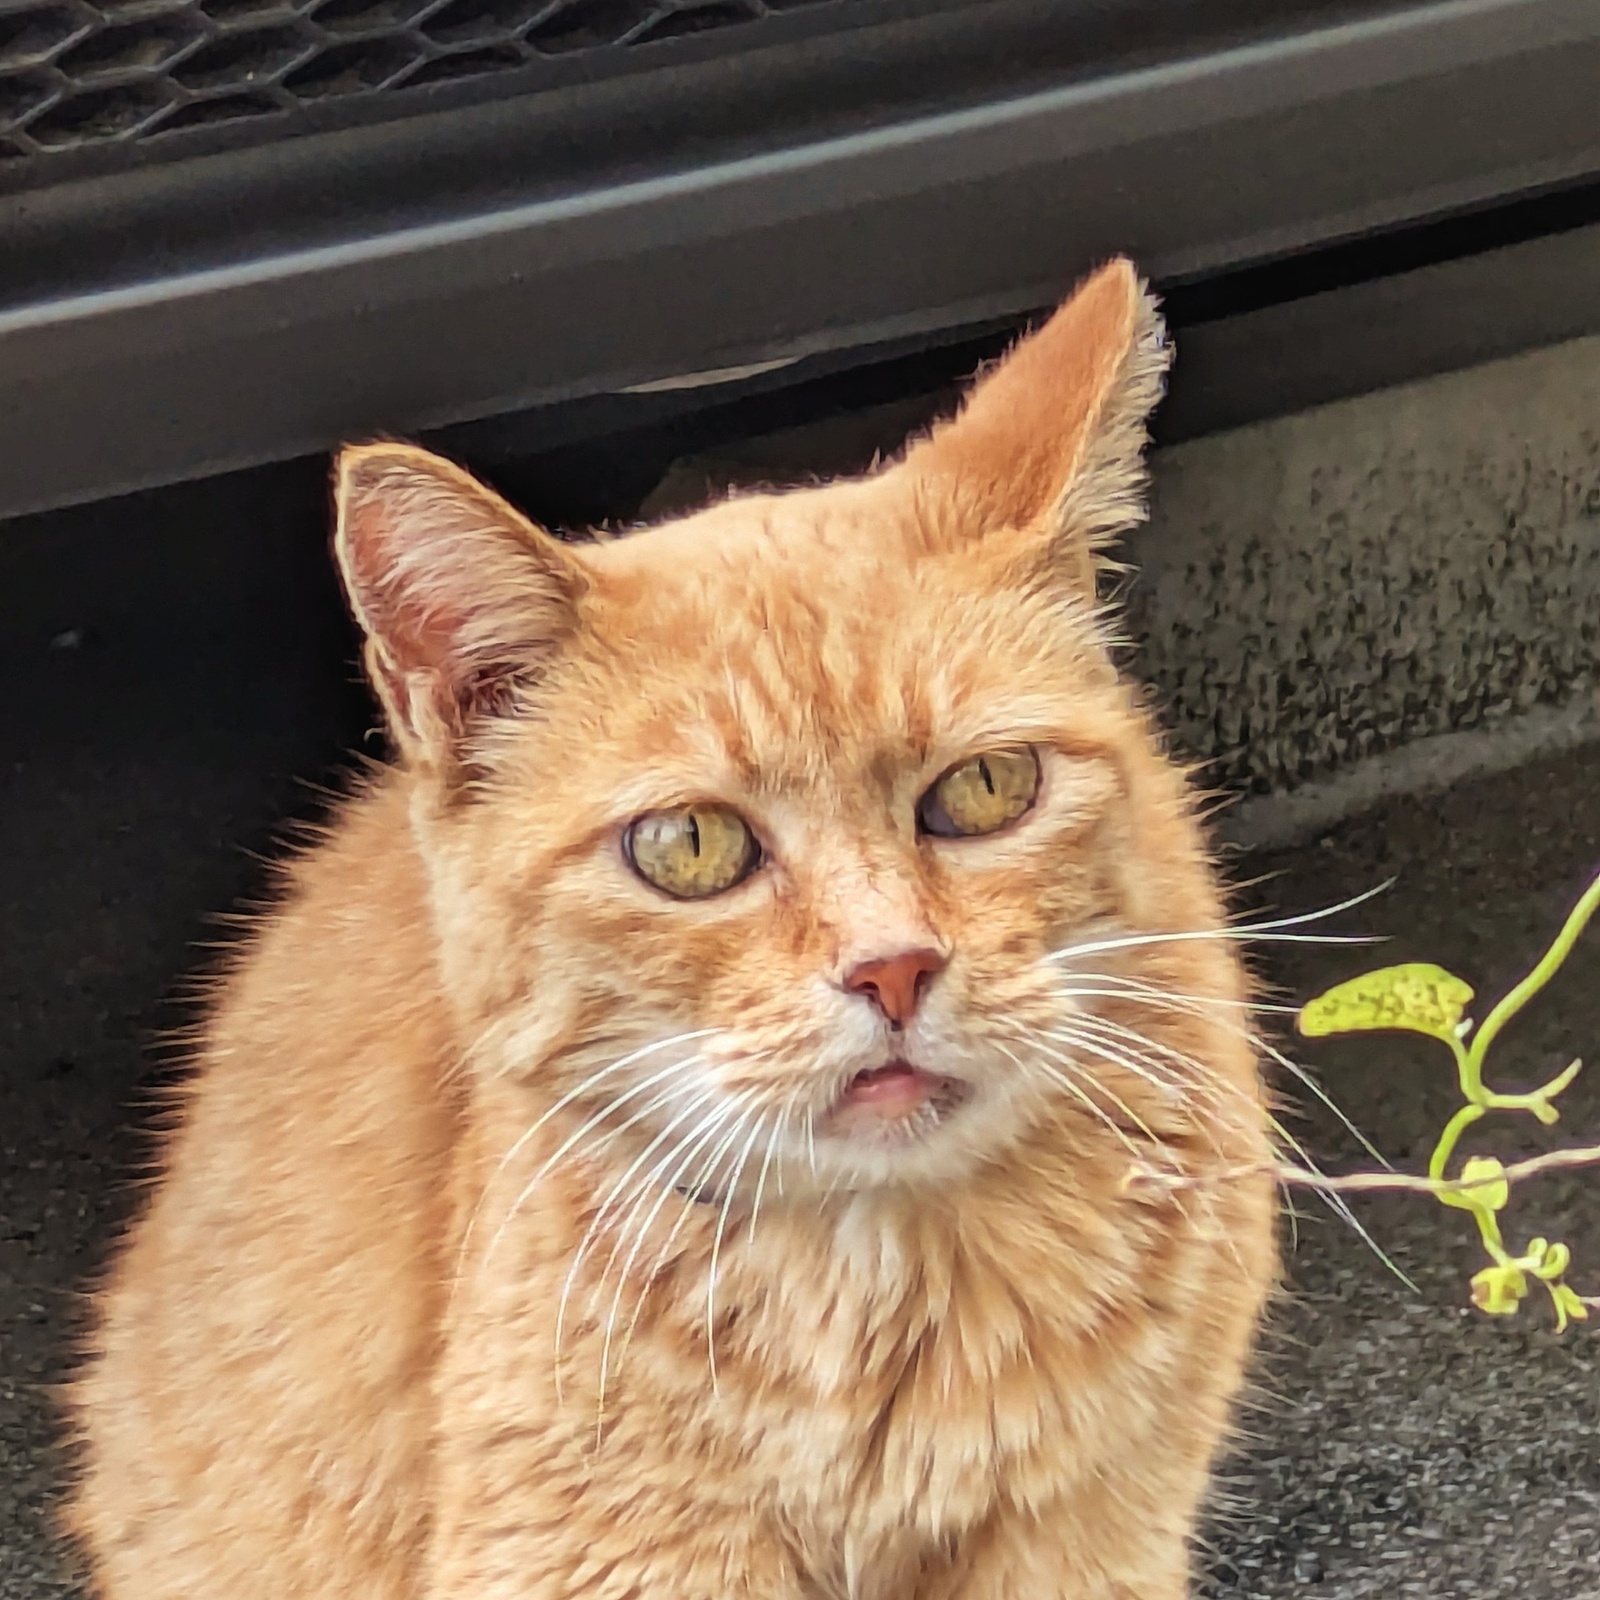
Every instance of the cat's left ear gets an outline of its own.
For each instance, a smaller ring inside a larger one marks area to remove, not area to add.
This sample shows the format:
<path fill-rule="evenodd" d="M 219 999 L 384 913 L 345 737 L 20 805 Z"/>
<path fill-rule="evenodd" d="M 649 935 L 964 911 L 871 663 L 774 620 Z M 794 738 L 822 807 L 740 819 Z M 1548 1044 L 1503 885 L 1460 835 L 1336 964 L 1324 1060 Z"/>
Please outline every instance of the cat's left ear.
<path fill-rule="evenodd" d="M 1055 566 L 1081 592 L 1093 594 L 1096 551 L 1144 519 L 1146 476 L 1143 459 L 1149 416 L 1162 395 L 1171 353 L 1155 301 L 1131 263 L 1119 258 L 1088 277 L 1043 326 L 1026 337 L 976 383 L 960 412 L 909 451 L 902 469 L 937 483 L 941 502 L 954 507 L 961 537 L 1008 529 L 1031 532 L 1047 543 Z"/>
<path fill-rule="evenodd" d="M 417 447 L 386 443 L 346 448 L 334 470 L 335 552 L 355 618 L 366 636 L 365 663 L 399 749 L 409 764 L 447 774 L 469 765 L 474 733 L 506 704 L 516 683 L 534 677 L 577 624 L 577 603 L 587 584 L 576 556 L 463 470 Z"/>

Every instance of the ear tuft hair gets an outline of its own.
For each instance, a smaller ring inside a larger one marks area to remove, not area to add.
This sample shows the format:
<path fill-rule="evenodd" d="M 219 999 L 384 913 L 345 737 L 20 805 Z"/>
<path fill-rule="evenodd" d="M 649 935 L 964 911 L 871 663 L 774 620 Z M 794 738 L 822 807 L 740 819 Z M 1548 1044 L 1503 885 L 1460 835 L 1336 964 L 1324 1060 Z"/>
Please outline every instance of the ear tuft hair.
<path fill-rule="evenodd" d="M 1162 396 L 1171 353 L 1155 301 L 1129 261 L 1118 259 L 1082 283 L 1045 324 L 1024 338 L 975 384 L 960 412 L 907 453 L 904 470 L 944 480 L 962 509 L 963 537 L 1002 528 L 1037 531 L 1074 585 L 1092 594 L 1096 557 L 1108 543 L 1145 518 L 1147 419 Z"/>
<path fill-rule="evenodd" d="M 504 711 L 515 683 L 535 675 L 574 625 L 585 578 L 575 556 L 460 468 L 417 447 L 388 443 L 348 447 L 339 456 L 334 470 L 335 552 L 353 613 L 366 636 L 365 663 L 399 749 L 414 764 L 447 770 L 462 763 L 469 736 L 483 719 Z"/>

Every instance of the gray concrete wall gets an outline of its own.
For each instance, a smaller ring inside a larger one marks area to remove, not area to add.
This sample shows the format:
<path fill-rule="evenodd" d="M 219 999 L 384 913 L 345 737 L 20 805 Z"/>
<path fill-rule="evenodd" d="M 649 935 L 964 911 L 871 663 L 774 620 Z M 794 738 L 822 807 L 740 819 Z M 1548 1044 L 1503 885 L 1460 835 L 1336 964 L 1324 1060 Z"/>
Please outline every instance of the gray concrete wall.
<path fill-rule="evenodd" d="M 1292 790 L 1429 736 L 1495 727 L 1535 708 L 1565 705 L 1589 692 L 1600 670 L 1600 339 L 1587 339 L 1173 447 L 1157 457 L 1151 522 L 1129 544 L 1140 575 L 1129 591 L 1128 626 L 1181 746 L 1211 759 L 1226 785 L 1260 792 Z"/>

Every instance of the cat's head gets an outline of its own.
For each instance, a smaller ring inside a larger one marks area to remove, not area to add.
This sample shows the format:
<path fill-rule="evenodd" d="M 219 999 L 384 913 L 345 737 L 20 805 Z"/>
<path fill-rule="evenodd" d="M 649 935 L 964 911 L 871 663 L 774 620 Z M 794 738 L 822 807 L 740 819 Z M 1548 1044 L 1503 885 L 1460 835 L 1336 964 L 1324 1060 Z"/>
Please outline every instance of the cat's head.
<path fill-rule="evenodd" d="M 1136 696 L 1115 674 L 1095 590 L 1099 549 L 1141 517 L 1146 416 L 1160 395 L 1168 355 L 1154 304 L 1127 263 L 1111 264 L 978 383 L 960 414 L 871 477 L 782 494 L 745 496 L 626 538 L 576 545 L 553 540 L 455 467 L 402 445 L 350 449 L 338 466 L 338 553 L 376 686 L 411 783 L 417 836 L 433 881 L 442 967 L 481 1070 L 524 1080 L 597 1148 L 688 1190 L 774 1160 L 850 1186 L 942 1179 L 984 1163 L 1046 1121 L 1104 1140 L 1194 1110 L 1172 1085 L 1224 1047 L 1204 1006 L 1237 1004 L 1237 972 L 1218 941 L 1126 941 L 1218 926 L 1217 902 L 1182 781 L 1158 750 Z M 1145 983 L 1189 1000 L 1144 1005 L 1145 1026 L 1116 1020 Z"/>

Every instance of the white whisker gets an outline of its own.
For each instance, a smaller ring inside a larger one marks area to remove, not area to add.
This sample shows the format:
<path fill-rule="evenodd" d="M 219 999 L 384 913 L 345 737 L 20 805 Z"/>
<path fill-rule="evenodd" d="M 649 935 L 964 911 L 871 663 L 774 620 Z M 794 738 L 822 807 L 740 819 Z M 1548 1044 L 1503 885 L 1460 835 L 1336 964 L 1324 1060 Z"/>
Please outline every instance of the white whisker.
<path fill-rule="evenodd" d="M 1142 1159 L 1144 1154 L 1124 1129 L 1074 1081 L 1067 1071 L 1041 1060 L 1034 1063 L 1044 1075 L 1064 1089 L 1089 1110 L 1092 1115 L 1121 1142 L 1127 1151 L 1137 1160 Z M 1027 1070 L 1020 1058 L 997 1040 L 996 1045 L 1022 1072 Z M 1019 1043 L 1030 1043 L 1024 1035 L 1018 1034 Z"/>
<path fill-rule="evenodd" d="M 1122 1054 L 1106 1055 L 1106 1038 L 1116 1040 L 1125 1031 L 1102 1026 L 1104 1020 L 1087 1013 L 1070 1019 L 1057 1029 L 1040 1031 L 1040 1036 L 1062 1044 L 1083 1044 L 1097 1051 L 1167 1097 L 1182 1099 L 1185 1086 L 1181 1081 L 1159 1074 L 1156 1063 L 1144 1057 Z"/>
<path fill-rule="evenodd" d="M 1362 904 L 1392 887 L 1394 880 L 1390 880 L 1337 904 L 1320 910 L 1256 923 L 1239 924 L 1213 929 L 1122 936 L 1065 947 L 1040 958 L 1049 964 L 1079 956 L 1167 943 L 1209 939 L 1256 940 L 1267 942 L 1354 945 L 1382 942 L 1378 936 L 1296 934 L 1283 931 L 1328 918 Z"/>
<path fill-rule="evenodd" d="M 518 1196 L 493 1237 L 484 1259 L 486 1263 L 492 1259 L 504 1234 L 538 1186 L 586 1135 L 602 1124 L 623 1105 L 667 1078 L 704 1063 L 704 1056 L 694 1055 L 682 1059 L 647 1077 L 611 1100 L 587 1119 L 559 1145 L 555 1152 L 538 1168 Z"/>
<path fill-rule="evenodd" d="M 732 1125 L 706 1157 L 688 1186 L 697 1197 L 742 1131 L 746 1114 L 745 1103 L 753 1097 L 754 1091 L 748 1091 L 731 1103 L 712 1129 L 695 1142 L 673 1179 L 671 1192 L 676 1192 L 695 1156 L 714 1141 L 729 1113 L 737 1112 Z M 673 1246 L 696 1206 L 705 1202 L 685 1196 L 687 1203 L 682 1206 L 648 1272 L 642 1277 L 632 1316 L 625 1332 L 617 1366 L 624 1360 L 653 1282 L 665 1268 Z M 617 1316 L 633 1262 L 668 1197 L 664 1192 L 636 1235 L 635 1246 L 623 1268 L 608 1317 L 606 1337 L 602 1353 L 602 1401 Z"/>
<path fill-rule="evenodd" d="M 621 1292 L 637 1250 L 638 1243 L 670 1196 L 675 1192 L 674 1185 L 703 1138 L 712 1136 L 725 1119 L 721 1111 L 717 1110 L 704 1117 L 692 1130 L 677 1139 L 637 1182 L 626 1214 L 616 1227 L 611 1252 L 591 1291 L 587 1308 L 593 1313 L 604 1293 L 613 1269 L 625 1250 L 629 1252 L 617 1281 L 617 1294 Z M 698 1112 L 708 1101 L 720 1098 L 720 1092 L 713 1088 L 696 1100 L 694 1111 Z M 649 1212 L 640 1226 L 640 1218 L 648 1206 Z"/>
<path fill-rule="evenodd" d="M 1044 1067 L 1046 1072 L 1093 1111 L 1104 1125 L 1118 1136 L 1123 1145 L 1134 1155 L 1136 1161 L 1143 1162 L 1144 1152 L 1137 1150 L 1132 1141 L 1115 1123 L 1084 1091 L 1075 1087 L 1062 1072 L 1054 1072 L 1048 1067 Z M 1107 1095 L 1140 1129 L 1152 1144 L 1160 1146 L 1164 1142 L 1127 1105 L 1096 1076 L 1091 1076 L 1091 1080 L 1098 1091 Z M 1185 1201 L 1174 1192 L 1170 1201 L 1188 1225 L 1193 1226 L 1193 1221 Z M 1081 1039 L 1074 1042 L 1104 1054 L 1092 1040 Z M 1216 1149 L 1216 1141 L 1214 1135 L 1210 1141 Z M 1115 1059 L 1107 1054 L 1106 1059 Z"/>
<path fill-rule="evenodd" d="M 1371 1251 L 1379 1262 L 1413 1293 L 1421 1292 L 1408 1276 L 1379 1245 L 1351 1208 L 1342 1195 L 1325 1189 L 1317 1189 L 1316 1193 L 1336 1216 L 1351 1228 L 1357 1236 Z M 1314 1177 L 1323 1177 L 1320 1169 L 1301 1144 L 1276 1118 L 1271 1118 L 1271 1125 L 1274 1132 L 1292 1152 L 1300 1165 Z"/>
<path fill-rule="evenodd" d="M 1052 964 L 1085 956 L 1172 943 L 1212 939 L 1330 945 L 1362 945 L 1383 942 L 1374 936 L 1301 934 L 1289 931 L 1356 907 L 1393 887 L 1392 878 L 1373 888 L 1322 910 L 1218 929 L 1126 936 L 1090 941 L 1049 953 L 1041 961 Z M 1295 1015 L 1298 1008 L 1218 1000 L 1169 990 L 1146 980 L 1103 973 L 1067 973 L 1058 994 L 1061 999 L 1104 999 L 1143 1004 L 1204 1017 L 1209 1009 L 1229 1005 L 1240 1011 Z M 1214 1096 L 1219 1086 L 1201 1063 L 1095 1012 L 1078 1012 L 1062 1025 L 1085 1029 L 1076 1042 L 1091 1050 L 1110 1036 L 1139 1051 L 1139 1060 L 1153 1071 L 1156 1067 L 1146 1050 L 1189 1062 L 1199 1073 L 1191 1087 Z M 1249 1028 L 1219 1017 L 1213 1019 L 1288 1071 L 1316 1096 L 1373 1158 L 1388 1168 L 1390 1164 L 1306 1070 Z M 1410 1286 L 1410 1279 L 1382 1249 L 1339 1194 L 1319 1191 L 1324 1202 L 1400 1281 Z M 1262 1111 L 1276 1138 L 1314 1175 L 1319 1171 L 1304 1149 L 1275 1116 Z M 1065 1044 L 1073 1042 L 1057 1031 L 1045 1035 Z M 1134 1071 L 1133 1062 L 1124 1059 L 1121 1064 Z"/>
<path fill-rule="evenodd" d="M 1392 1164 L 1322 1087 L 1310 1072 L 1265 1040 L 1256 1040 L 1257 1045 L 1315 1096 L 1374 1160 L 1387 1170 L 1394 1170 Z"/>
<path fill-rule="evenodd" d="M 1090 1081 L 1097 1091 L 1107 1096 L 1140 1130 L 1152 1144 L 1161 1145 L 1165 1142 L 1096 1074 L 1090 1074 Z M 1074 1041 L 1081 1048 L 1088 1048 L 1114 1064 L 1121 1064 L 1129 1070 L 1135 1070 L 1123 1051 L 1112 1051 L 1091 1039 L 1081 1038 Z M 1182 1198 L 1174 1196 L 1174 1204 L 1187 1221 L 1190 1215 Z M 1210 1144 L 1220 1157 L 1222 1153 L 1215 1135 L 1208 1127 L 1207 1132 Z"/>
<path fill-rule="evenodd" d="M 1102 1094 L 1152 1143 L 1162 1143 L 1161 1139 L 1141 1116 L 1096 1073 L 1088 1073 L 1087 1077 L 1092 1092 Z M 1113 1065 L 1120 1065 L 1131 1072 L 1142 1076 L 1124 1052 L 1115 1051 L 1101 1043 L 1086 1038 L 1077 1042 Z M 1074 1064 L 1046 1049 L 1046 1053 L 1063 1066 Z"/>
<path fill-rule="evenodd" d="M 1371 1157 L 1387 1169 L 1392 1170 L 1392 1164 L 1305 1068 L 1286 1055 L 1260 1034 L 1224 1017 L 1206 1019 L 1226 1029 L 1285 1069 L 1319 1100 Z M 1203 1072 L 1201 1064 L 1192 1057 L 1182 1056 L 1165 1045 L 1096 1013 L 1081 1013 L 1096 1019 L 1098 1025 L 1112 1027 Z M 1156 1005 L 1168 1004 L 1176 998 L 1170 992 L 1133 980 L 1126 980 L 1131 990 L 1148 990 L 1149 1003 Z M 1057 990 L 1064 998 L 1091 997 L 1093 992 L 1085 990 Z M 1270 1009 L 1291 1015 L 1297 1014 L 1297 1007 L 1256 1007 L 1262 1010 Z M 1124 998 L 1119 994 L 1105 994 L 1100 998 Z M 1187 1009 L 1175 1004 L 1172 1009 Z"/>
<path fill-rule="evenodd" d="M 747 1242 L 753 1242 L 769 1172 L 777 1148 L 783 1137 L 796 1096 L 791 1094 L 777 1115 L 759 1171 L 752 1205 Z M 779 1167 L 779 1194 L 782 1198 L 782 1171 Z"/>
<path fill-rule="evenodd" d="M 676 1148 L 683 1153 L 681 1161 L 665 1183 L 642 1223 L 632 1230 L 634 1241 L 622 1266 L 608 1315 L 602 1350 L 599 1380 L 599 1406 L 602 1417 L 606 1390 L 611 1369 L 610 1356 L 620 1304 L 635 1261 L 664 1205 L 683 1185 L 689 1169 L 699 1152 L 711 1144 L 730 1117 L 736 1118 L 730 1138 L 712 1152 L 688 1186 L 697 1193 L 719 1161 L 727 1143 L 736 1137 L 744 1116 L 743 1107 L 755 1091 L 748 1091 L 731 1099 L 701 1122 L 691 1137 Z M 666 1255 L 697 1200 L 681 1195 L 684 1204 L 661 1252 L 641 1284 L 633 1318 L 624 1341 L 623 1356 L 651 1284 L 663 1266 Z"/>
<path fill-rule="evenodd" d="M 1258 1033 L 1224 1017 L 1207 1019 L 1241 1038 L 1254 1049 L 1266 1055 L 1296 1078 L 1340 1123 L 1371 1157 L 1387 1169 L 1392 1170 L 1392 1164 L 1322 1087 L 1308 1070 L 1295 1062 Z M 1140 1040 L 1145 1044 L 1185 1063 L 1203 1073 L 1204 1069 L 1194 1058 L 1181 1055 L 1170 1047 L 1094 1013 L 1080 1013 L 1093 1018 L 1101 1027 L 1110 1027 Z"/>
<path fill-rule="evenodd" d="M 570 1296 L 584 1261 L 600 1229 L 611 1214 L 611 1207 L 649 1157 L 673 1136 L 674 1131 L 719 1094 L 715 1086 L 705 1086 L 660 1129 L 611 1188 L 595 1213 L 572 1259 L 560 1294 L 555 1332 L 555 1366 L 558 1400 L 561 1394 L 562 1349 Z M 625 1220 L 619 1230 L 619 1237 L 598 1282 L 603 1285 L 616 1258 L 627 1225 Z M 655 1175 L 654 1171 L 646 1174 L 639 1186 L 640 1198 L 648 1194 L 650 1182 Z M 669 1151 L 656 1170 L 670 1163 L 675 1152 Z"/>
<path fill-rule="evenodd" d="M 1204 1063 L 1166 1043 L 1155 1040 L 1137 1030 L 1095 1013 L 1079 1012 L 1062 1024 L 1064 1032 L 1088 1033 L 1112 1039 L 1136 1052 L 1135 1057 L 1149 1072 L 1157 1074 L 1161 1084 L 1184 1098 L 1197 1098 L 1217 1110 L 1238 1099 L 1239 1095 L 1219 1080 Z M 1169 1072 L 1163 1070 L 1156 1056 L 1164 1056 L 1176 1070 Z M 1047 1032 L 1046 1036 L 1063 1039 L 1063 1032 Z"/>
<path fill-rule="evenodd" d="M 1133 935 L 1065 948 L 1040 958 L 1045 962 L 1054 962 L 1086 955 L 1172 943 L 1208 940 L 1243 941 L 1334 946 L 1369 945 L 1382 942 L 1382 935 L 1335 935 L 1263 933 L 1247 928 L 1219 928 L 1144 935 Z"/>
<path fill-rule="evenodd" d="M 574 1088 L 561 1096 L 533 1122 L 500 1159 L 481 1192 L 464 1230 L 457 1260 L 457 1279 L 481 1211 L 493 1182 L 553 1117 L 612 1073 L 662 1050 L 715 1034 L 718 1029 L 699 1029 L 656 1041 L 611 1062 L 588 1076 Z"/>
<path fill-rule="evenodd" d="M 1110 989 L 1090 988 L 1058 988 L 1054 993 L 1063 998 L 1092 998 L 1136 1000 L 1199 1016 L 1206 1015 L 1209 1009 L 1294 1016 L 1298 1014 L 1298 1007 L 1238 999 L 1198 995 L 1168 989 L 1149 981 L 1128 976 L 1095 972 L 1063 974 L 1070 981 L 1116 986 Z"/>
<path fill-rule="evenodd" d="M 726 1191 L 714 1234 L 707 1279 L 706 1328 L 709 1367 L 713 1396 L 720 1396 L 720 1390 L 715 1351 L 715 1290 L 722 1243 L 727 1222 L 745 1165 L 765 1125 L 766 1117 L 764 1112 L 756 1121 L 733 1167 L 726 1184 Z"/>

